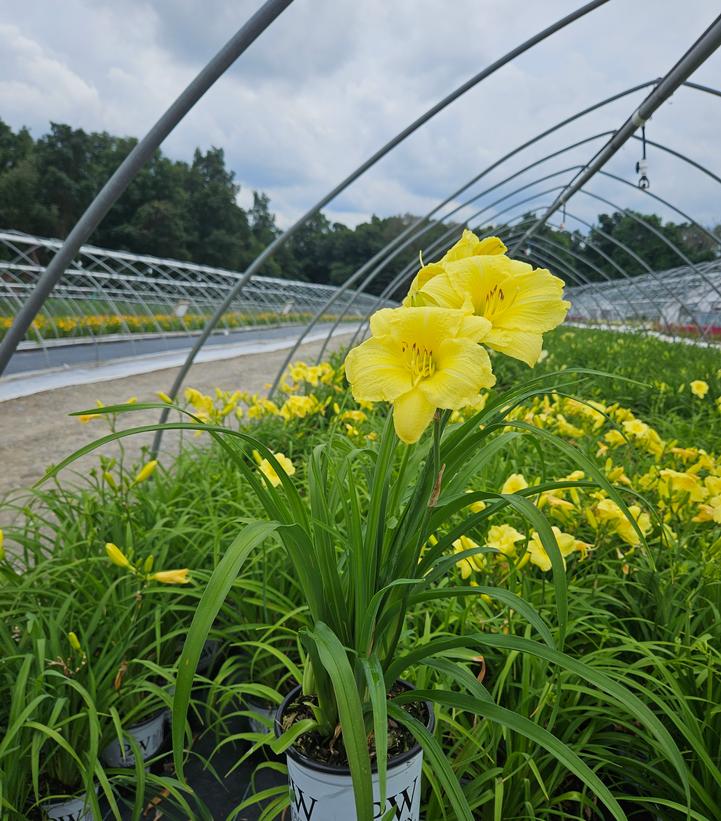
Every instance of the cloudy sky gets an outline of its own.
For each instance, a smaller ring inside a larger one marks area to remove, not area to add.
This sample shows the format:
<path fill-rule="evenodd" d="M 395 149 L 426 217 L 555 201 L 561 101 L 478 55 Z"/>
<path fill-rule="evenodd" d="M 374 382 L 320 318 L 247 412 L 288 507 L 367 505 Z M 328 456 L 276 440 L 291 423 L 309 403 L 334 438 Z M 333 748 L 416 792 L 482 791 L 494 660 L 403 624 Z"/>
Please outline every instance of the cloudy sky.
<path fill-rule="evenodd" d="M 582 0 L 295 0 L 181 123 L 162 148 L 174 158 L 189 160 L 195 147 L 222 146 L 242 188 L 240 203 L 247 203 L 253 188 L 267 191 L 282 226 L 287 226 L 377 149 L 447 93 L 531 35 L 576 8 Z M 663 75 L 718 14 L 718 0 L 613 0 L 522 56 L 459 99 L 395 150 L 331 205 L 330 216 L 354 224 L 372 214 L 424 213 L 511 150 L 583 108 L 630 87 Z M 50 120 L 117 134 L 142 136 L 190 79 L 261 3 L 249 0 L 0 0 L 0 117 L 13 126 L 27 125 L 37 137 L 46 131 Z M 720 173 L 721 97 L 681 88 L 648 125 L 647 136 Z M 503 219 L 548 202 L 557 192 L 543 193 L 571 178 L 573 166 L 586 162 L 603 142 L 598 138 L 520 175 L 461 212 L 466 218 L 483 206 L 486 220 L 522 199 L 538 194 L 532 201 L 510 208 Z M 649 148 L 650 190 L 708 225 L 721 222 L 721 189 L 708 176 L 655 148 Z M 545 138 L 492 171 L 454 203 L 460 204 L 551 152 L 622 124 L 647 92 L 641 91 L 610 104 Z M 599 177 L 587 190 L 623 206 L 671 214 L 629 185 Z M 635 141 L 616 156 L 607 169 L 633 183 L 640 147 Z M 568 228 L 610 206 L 579 193 L 569 207 Z M 691 78 L 700 83 L 721 88 L 721 50 Z M 564 171 L 535 185 L 536 178 Z"/>

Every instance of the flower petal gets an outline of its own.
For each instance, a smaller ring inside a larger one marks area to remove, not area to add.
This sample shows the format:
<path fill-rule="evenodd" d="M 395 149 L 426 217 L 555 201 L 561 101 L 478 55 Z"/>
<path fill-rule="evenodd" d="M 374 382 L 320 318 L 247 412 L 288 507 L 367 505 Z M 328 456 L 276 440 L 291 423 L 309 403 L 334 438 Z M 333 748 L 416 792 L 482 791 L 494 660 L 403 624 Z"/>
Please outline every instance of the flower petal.
<path fill-rule="evenodd" d="M 345 362 L 346 375 L 351 385 L 352 393 L 356 400 L 369 401 L 392 401 L 412 388 L 411 374 L 402 361 L 396 343 L 387 337 L 377 338 L 373 337 L 350 351 Z"/>
<path fill-rule="evenodd" d="M 456 337 L 465 316 L 459 311 L 442 309 L 430 307 L 395 308 L 389 327 L 390 334 L 397 343 L 410 344 L 414 343 L 429 350 L 435 351 L 445 339 Z"/>
<path fill-rule="evenodd" d="M 442 308 L 457 309 L 463 308 L 466 300 L 463 290 L 456 287 L 453 279 L 448 273 L 444 273 L 436 276 L 427 282 L 416 297 L 417 300 L 421 295 L 437 306 Z"/>
<path fill-rule="evenodd" d="M 535 365 L 540 356 L 543 341 L 541 333 L 533 333 L 515 330 L 498 329 L 494 327 L 484 339 L 484 344 L 495 350 L 522 361 L 531 367 Z"/>
<path fill-rule="evenodd" d="M 469 404 L 477 398 L 481 388 L 494 386 L 496 380 L 492 372 L 489 356 L 485 349 L 468 338 L 446 339 L 434 354 L 436 369 L 434 375 L 418 384 L 418 388 L 433 406 L 449 409 L 459 409 Z"/>
<path fill-rule="evenodd" d="M 412 444 L 418 441 L 426 428 L 432 420 L 437 407 L 427 400 L 422 392 L 417 389 L 413 389 L 394 401 L 394 427 L 399 438 L 407 444 Z"/>
<path fill-rule="evenodd" d="M 564 282 L 545 269 L 535 269 L 515 275 L 507 282 L 508 287 L 514 290 L 514 296 L 504 309 L 498 311 L 494 317 L 494 325 L 501 328 L 509 328 L 541 333 L 551 330 L 563 322 L 570 307 L 570 303 L 562 299 Z"/>

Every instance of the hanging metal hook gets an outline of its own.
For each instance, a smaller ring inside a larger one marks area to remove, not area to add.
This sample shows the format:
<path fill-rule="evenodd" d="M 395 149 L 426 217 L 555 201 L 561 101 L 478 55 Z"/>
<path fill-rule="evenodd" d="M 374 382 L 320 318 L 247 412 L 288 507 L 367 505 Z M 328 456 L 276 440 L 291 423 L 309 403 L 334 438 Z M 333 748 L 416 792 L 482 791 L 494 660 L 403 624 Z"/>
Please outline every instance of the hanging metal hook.
<path fill-rule="evenodd" d="M 642 154 L 642 158 L 636 164 L 636 172 L 639 174 L 638 187 L 644 190 L 648 189 L 650 186 L 650 182 L 647 175 L 648 167 L 646 156 L 646 145 L 645 124 L 641 128 Z"/>

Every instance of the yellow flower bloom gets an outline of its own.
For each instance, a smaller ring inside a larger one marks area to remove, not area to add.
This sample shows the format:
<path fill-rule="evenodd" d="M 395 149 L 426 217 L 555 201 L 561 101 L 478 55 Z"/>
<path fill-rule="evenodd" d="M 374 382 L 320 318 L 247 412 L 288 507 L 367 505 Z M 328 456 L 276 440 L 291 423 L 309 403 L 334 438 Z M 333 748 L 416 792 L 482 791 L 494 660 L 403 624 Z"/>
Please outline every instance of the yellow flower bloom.
<path fill-rule="evenodd" d="M 604 440 L 612 447 L 616 447 L 625 444 L 627 440 L 620 431 L 616 429 L 613 429 L 605 433 Z"/>
<path fill-rule="evenodd" d="M 316 397 L 312 395 L 291 395 L 284 403 L 279 412 L 282 417 L 287 421 L 294 418 L 304 418 L 321 410 L 321 407 Z"/>
<path fill-rule="evenodd" d="M 347 422 L 354 422 L 358 424 L 363 422 L 367 419 L 367 415 L 363 411 L 359 410 L 348 410 L 341 414 L 340 419 Z"/>
<path fill-rule="evenodd" d="M 425 266 L 421 258 L 421 268 L 411 284 L 408 295 L 403 302 L 404 307 L 421 306 L 427 304 L 421 291 L 424 285 L 432 278 L 444 272 L 446 263 L 453 262 L 475 256 L 504 254 L 507 248 L 498 237 L 488 237 L 481 240 L 470 230 L 464 229 L 462 236 L 439 261 Z"/>
<path fill-rule="evenodd" d="M 512 494 L 528 487 L 529 485 L 522 474 L 512 473 L 505 481 L 500 492 L 504 494 Z"/>
<path fill-rule="evenodd" d="M 188 568 L 174 570 L 160 571 L 151 574 L 150 578 L 164 584 L 184 584 L 189 583 L 189 570 Z"/>
<path fill-rule="evenodd" d="M 692 394 L 699 398 L 703 399 L 706 395 L 708 393 L 709 387 L 708 383 L 702 380 L 694 380 L 690 382 L 690 387 Z"/>
<path fill-rule="evenodd" d="M 472 402 L 483 387 L 491 387 L 495 382 L 487 352 L 478 343 L 488 331 L 489 322 L 481 317 L 466 316 L 463 312 L 433 308 L 380 309 L 371 319 L 372 337 L 351 351 L 346 358 L 346 373 L 355 400 L 392 402 L 394 407 L 394 425 L 400 440 L 409 444 L 416 442 L 432 419 L 437 408 L 458 409 Z"/>
<path fill-rule="evenodd" d="M 562 299 L 564 282 L 545 269 L 535 269 L 527 263 L 510 259 L 502 253 L 466 256 L 454 261 L 436 263 L 425 282 L 421 283 L 425 276 L 418 275 L 417 291 L 412 297 L 413 303 L 465 310 L 487 319 L 493 326 L 483 342 L 490 347 L 533 366 L 539 359 L 542 347 L 542 334 L 562 323 L 570 307 L 570 303 Z"/>
<path fill-rule="evenodd" d="M 516 542 L 523 540 L 524 536 L 517 530 L 511 526 L 506 524 L 492 526 L 489 530 L 486 540 L 487 545 L 497 550 L 505 556 L 509 557 L 514 555 L 516 551 L 515 546 Z"/>
<path fill-rule="evenodd" d="M 572 424 L 561 414 L 557 414 L 556 419 L 556 423 L 560 434 L 573 439 L 578 439 L 584 436 L 584 431 L 580 428 Z"/>
<path fill-rule="evenodd" d="M 156 469 L 158 464 L 158 460 L 151 460 L 142 467 L 131 484 L 138 484 L 148 479 L 153 474 Z"/>
<path fill-rule="evenodd" d="M 530 557 L 530 562 L 544 572 L 548 572 L 552 566 L 551 560 L 543 546 L 540 536 L 536 531 L 533 531 L 527 547 L 527 552 Z M 563 532 L 557 527 L 553 525 L 552 529 L 558 546 L 565 564 L 565 558 L 575 551 L 578 551 L 584 554 L 589 546 L 586 543 L 576 539 L 570 534 Z"/>
<path fill-rule="evenodd" d="M 131 568 L 132 566 L 129 560 L 119 548 L 114 543 L 106 543 L 105 548 L 108 557 L 112 563 L 122 568 Z"/>
<path fill-rule="evenodd" d="M 474 571 L 483 569 L 485 563 L 483 554 L 478 554 L 460 559 L 456 564 L 460 567 L 462 580 L 468 579 Z M 457 539 L 453 543 L 454 554 L 461 553 L 479 547 L 478 543 L 469 537 L 464 535 Z"/>
<path fill-rule="evenodd" d="M 622 510 L 612 499 L 605 498 L 596 505 L 595 512 L 598 523 L 608 523 L 613 531 L 625 542 L 631 547 L 637 547 L 641 541 L 635 529 Z M 641 509 L 638 505 L 633 504 L 627 507 L 633 519 L 644 536 L 651 530 L 651 522 L 649 514 Z"/>
<path fill-rule="evenodd" d="M 667 468 L 660 470 L 660 479 L 658 485 L 659 496 L 676 499 L 684 498 L 692 502 L 702 501 L 707 496 L 707 490 L 698 477 L 687 472 L 681 472 Z"/>
<path fill-rule="evenodd" d="M 716 495 L 708 499 L 707 503 L 699 504 L 698 513 L 691 521 L 702 523 L 712 521 L 721 525 L 721 495 Z"/>
<path fill-rule="evenodd" d="M 469 511 L 473 513 L 479 513 L 483 511 L 487 506 L 485 502 L 481 500 L 473 502 L 468 506 Z M 474 491 L 469 489 L 464 492 L 468 493 L 472 493 Z"/>
<path fill-rule="evenodd" d="M 273 466 L 268 459 L 263 458 L 259 463 L 259 469 L 273 487 L 278 487 L 281 483 L 281 479 Z M 292 461 L 281 452 L 274 453 L 275 458 L 281 467 L 288 476 L 294 475 L 296 471 Z M 257 451 L 254 451 L 254 457 L 256 457 Z"/>

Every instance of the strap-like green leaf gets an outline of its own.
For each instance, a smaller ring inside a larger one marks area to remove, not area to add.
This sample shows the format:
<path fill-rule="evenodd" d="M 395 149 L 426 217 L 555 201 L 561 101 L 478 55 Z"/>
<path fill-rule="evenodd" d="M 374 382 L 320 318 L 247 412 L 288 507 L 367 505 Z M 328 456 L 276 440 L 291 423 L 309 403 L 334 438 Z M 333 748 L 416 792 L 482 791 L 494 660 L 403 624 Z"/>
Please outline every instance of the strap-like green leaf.
<path fill-rule="evenodd" d="M 172 730 L 174 763 L 179 778 L 183 780 L 183 753 L 186 718 L 194 675 L 203 647 L 213 623 L 234 582 L 243 563 L 251 552 L 278 528 L 277 523 L 254 523 L 244 528 L 228 549 L 212 574 L 195 612 L 181 655 L 173 703 Z"/>
<path fill-rule="evenodd" d="M 351 773 L 356 806 L 356 818 L 360 821 L 372 821 L 373 813 L 373 801 L 371 781 L 371 768 L 362 705 L 354 675 L 345 649 L 335 634 L 324 623 L 320 622 L 307 634 L 317 648 L 319 657 L 330 678 L 337 703 L 344 745 Z"/>
<path fill-rule="evenodd" d="M 473 815 L 456 776 L 453 771 L 447 758 L 438 742 L 425 726 L 395 703 L 397 699 L 388 703 L 388 711 L 390 716 L 408 728 L 422 747 L 428 764 L 433 770 L 458 821 L 473 821 Z M 417 691 L 411 691 L 408 695 L 407 701 L 414 701 L 425 697 L 420 695 Z"/>
<path fill-rule="evenodd" d="M 419 699 L 430 700 L 448 707 L 468 711 L 505 726 L 537 743 L 553 755 L 571 772 L 583 781 L 604 803 L 618 821 L 626 821 L 626 816 L 619 804 L 608 789 L 588 765 L 570 748 L 546 730 L 523 716 L 493 703 L 475 698 L 471 695 L 439 690 L 428 690 L 399 695 L 394 701 L 400 704 Z"/>

